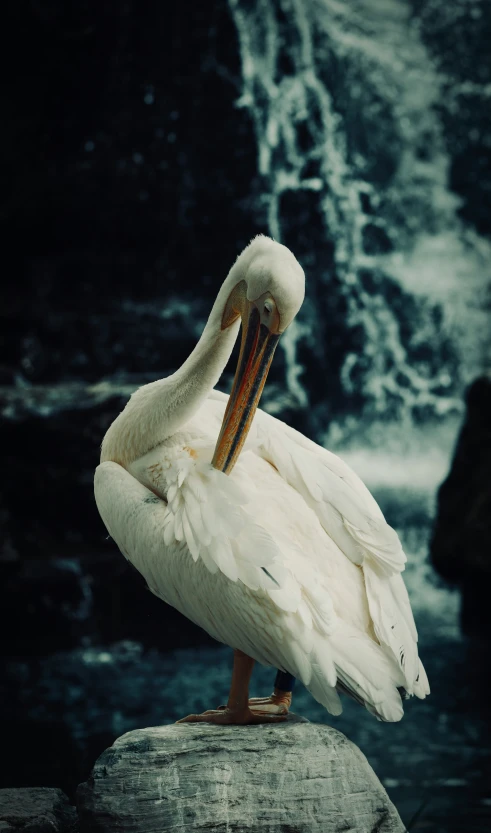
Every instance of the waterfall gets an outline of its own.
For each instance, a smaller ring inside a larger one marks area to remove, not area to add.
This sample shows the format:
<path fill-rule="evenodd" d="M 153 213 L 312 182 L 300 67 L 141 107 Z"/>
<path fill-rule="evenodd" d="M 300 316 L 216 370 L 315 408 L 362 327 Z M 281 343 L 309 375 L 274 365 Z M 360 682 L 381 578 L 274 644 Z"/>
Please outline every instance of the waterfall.
<path fill-rule="evenodd" d="M 340 410 L 362 410 L 372 418 L 439 417 L 459 411 L 463 384 L 479 370 L 486 354 L 476 295 L 485 292 L 481 255 L 455 216 L 459 201 L 448 189 L 448 160 L 435 107 L 442 86 L 404 0 L 350 0 L 227 0 L 238 36 L 241 64 L 241 93 L 235 105 L 249 112 L 256 142 L 257 167 L 269 234 L 293 248 L 307 271 L 308 292 L 315 296 L 313 317 L 307 322 L 308 306 L 300 314 L 296 329 L 283 341 L 288 389 L 301 408 L 310 400 L 299 350 L 314 324 L 322 337 L 317 347 L 323 367 L 332 367 L 331 392 L 339 385 Z M 471 288 L 458 292 L 458 260 Z M 333 324 L 337 332 L 336 348 L 330 339 Z"/>

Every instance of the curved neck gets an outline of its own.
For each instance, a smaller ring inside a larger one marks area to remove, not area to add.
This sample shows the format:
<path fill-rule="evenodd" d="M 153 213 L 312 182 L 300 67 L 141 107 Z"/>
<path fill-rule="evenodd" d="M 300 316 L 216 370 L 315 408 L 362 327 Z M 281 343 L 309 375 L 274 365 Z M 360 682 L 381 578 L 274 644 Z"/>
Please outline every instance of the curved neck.
<path fill-rule="evenodd" d="M 157 383 L 165 387 L 166 409 L 165 423 L 167 436 L 171 435 L 186 423 L 197 411 L 219 380 L 230 356 L 239 332 L 240 319 L 226 329 L 221 329 L 221 310 L 217 320 L 210 317 L 197 345 L 184 363 L 172 376 Z"/>
<path fill-rule="evenodd" d="M 240 280 L 240 272 L 236 263 L 221 287 L 199 342 L 183 365 L 171 376 L 143 386 L 133 394 L 125 408 L 112 424 L 104 437 L 101 453 L 101 462 L 111 460 L 126 466 L 146 453 L 182 428 L 198 410 L 218 381 L 229 358 L 238 334 L 241 319 L 222 330 L 222 319 L 227 301 L 234 287 Z"/>

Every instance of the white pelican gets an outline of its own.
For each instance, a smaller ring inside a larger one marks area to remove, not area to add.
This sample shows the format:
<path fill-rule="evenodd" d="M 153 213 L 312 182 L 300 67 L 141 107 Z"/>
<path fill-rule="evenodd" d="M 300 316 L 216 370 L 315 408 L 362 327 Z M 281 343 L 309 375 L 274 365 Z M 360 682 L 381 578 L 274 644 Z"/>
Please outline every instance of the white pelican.
<path fill-rule="evenodd" d="M 213 638 L 234 648 L 234 667 L 228 704 L 182 720 L 242 724 L 283 720 L 292 695 L 249 700 L 249 682 L 254 660 L 299 678 L 313 695 L 333 715 L 342 712 L 338 691 L 351 695 L 379 719 L 396 722 L 403 716 L 402 699 L 411 694 L 423 698 L 430 690 L 417 650 L 417 634 L 402 574 L 406 559 L 398 538 L 364 484 L 342 460 L 277 419 L 256 409 L 278 339 L 297 314 L 304 298 L 304 272 L 289 248 L 260 235 L 241 253 L 224 281 L 198 344 L 179 370 L 136 391 L 104 436 L 100 463 L 95 474 L 95 496 L 101 517 L 123 554 L 142 573 L 151 591 L 207 631 Z M 242 320 L 242 341 L 238 365 L 230 397 L 214 390 L 233 348 Z"/>

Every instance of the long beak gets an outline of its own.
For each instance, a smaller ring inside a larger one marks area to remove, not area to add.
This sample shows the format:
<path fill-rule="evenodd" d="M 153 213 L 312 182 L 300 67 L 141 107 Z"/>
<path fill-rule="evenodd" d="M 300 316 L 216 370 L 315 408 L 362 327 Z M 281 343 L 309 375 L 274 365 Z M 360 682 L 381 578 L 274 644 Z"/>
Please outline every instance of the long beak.
<path fill-rule="evenodd" d="M 272 333 L 260 320 L 259 311 L 254 304 L 247 302 L 242 317 L 242 338 L 239 359 L 232 389 L 212 461 L 214 467 L 229 475 L 241 451 L 253 420 L 279 338 L 279 334 Z"/>

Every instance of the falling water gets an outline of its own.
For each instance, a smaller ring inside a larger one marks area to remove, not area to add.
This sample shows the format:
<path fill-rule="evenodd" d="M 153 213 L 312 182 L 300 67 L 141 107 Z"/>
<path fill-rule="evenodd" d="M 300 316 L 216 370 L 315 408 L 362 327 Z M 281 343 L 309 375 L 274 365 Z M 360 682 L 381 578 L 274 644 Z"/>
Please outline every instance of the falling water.
<path fill-rule="evenodd" d="M 458 413 L 463 383 L 480 370 L 487 354 L 482 310 L 486 287 L 483 277 L 483 242 L 466 236 L 455 214 L 459 202 L 447 187 L 448 160 L 434 107 L 440 92 L 440 81 L 424 48 L 406 2 L 350 2 L 303 0 L 228 0 L 237 31 L 242 66 L 242 91 L 236 105 L 249 111 L 256 140 L 258 165 L 270 234 L 288 244 L 291 221 L 282 209 L 283 197 L 290 196 L 289 210 L 307 194 L 312 201 L 322 240 L 309 228 L 303 233 L 308 242 L 298 254 L 312 280 L 321 285 L 321 295 L 334 292 L 329 283 L 335 274 L 343 301 L 347 330 L 363 334 L 340 360 L 339 375 L 345 395 L 357 394 L 369 404 L 372 417 Z M 284 343 L 287 385 L 300 406 L 308 401 L 298 357 L 299 342 L 308 335 L 300 314 L 299 324 Z M 330 243 L 333 257 L 326 273 L 313 248 Z M 385 144 L 382 148 L 378 120 L 384 121 Z M 410 315 L 412 331 L 409 338 L 402 332 Z M 381 170 L 384 155 L 389 158 L 390 172 Z M 464 273 L 465 289 L 456 292 L 459 281 Z M 329 344 L 322 346 L 329 362 Z"/>

